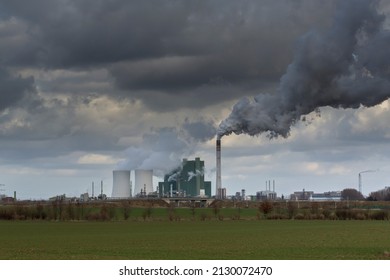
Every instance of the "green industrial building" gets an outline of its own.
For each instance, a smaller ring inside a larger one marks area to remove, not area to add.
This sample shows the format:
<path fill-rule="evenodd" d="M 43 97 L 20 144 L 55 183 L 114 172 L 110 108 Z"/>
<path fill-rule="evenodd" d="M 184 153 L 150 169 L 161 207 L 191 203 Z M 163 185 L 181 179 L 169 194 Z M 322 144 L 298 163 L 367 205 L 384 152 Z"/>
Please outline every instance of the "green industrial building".
<path fill-rule="evenodd" d="M 211 197 L 211 181 L 204 181 L 204 161 L 201 161 L 198 157 L 192 160 L 183 159 L 182 165 L 178 168 L 170 173 L 164 176 L 164 182 L 159 182 L 159 188 L 158 192 L 160 197 L 187 197 L 204 196 Z"/>

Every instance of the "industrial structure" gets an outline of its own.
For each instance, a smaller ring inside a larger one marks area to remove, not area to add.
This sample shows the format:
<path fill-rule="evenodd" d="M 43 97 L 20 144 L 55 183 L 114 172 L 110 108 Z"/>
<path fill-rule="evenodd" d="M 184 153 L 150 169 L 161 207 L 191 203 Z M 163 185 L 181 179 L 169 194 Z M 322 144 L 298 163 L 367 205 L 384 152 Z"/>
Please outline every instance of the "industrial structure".
<path fill-rule="evenodd" d="M 223 199 L 226 195 L 226 189 L 225 191 L 225 195 L 223 194 L 221 178 L 221 139 L 219 138 L 217 138 L 216 143 L 216 198 L 219 199 Z"/>
<path fill-rule="evenodd" d="M 160 197 L 194 197 L 196 196 L 211 197 L 211 181 L 204 181 L 204 161 L 201 161 L 198 156 L 195 160 L 191 160 L 183 159 L 182 165 L 171 173 L 164 176 L 164 181 L 158 183 L 158 193 Z"/>
<path fill-rule="evenodd" d="M 112 194 L 112 198 L 130 198 L 131 196 L 131 187 L 130 174 L 130 170 L 114 170 L 113 173 L 113 181 Z"/>
<path fill-rule="evenodd" d="M 304 200 L 317 201 L 341 201 L 342 197 L 341 195 L 341 191 L 332 191 L 321 193 L 315 193 L 312 191 L 306 191 L 304 188 L 302 191 L 294 192 L 294 193 L 290 195 L 290 200 L 299 200 L 306 201 Z"/>
<path fill-rule="evenodd" d="M 135 181 L 134 196 L 146 196 L 153 192 L 153 170 L 149 170 L 137 169 L 135 171 Z"/>
<path fill-rule="evenodd" d="M 271 191 L 271 182 L 272 181 L 268 180 L 266 182 L 266 190 L 260 191 L 256 193 L 256 200 L 261 200 L 259 201 L 266 200 L 276 200 L 277 198 L 277 194 L 275 191 L 275 180 L 273 180 L 273 188 Z"/>

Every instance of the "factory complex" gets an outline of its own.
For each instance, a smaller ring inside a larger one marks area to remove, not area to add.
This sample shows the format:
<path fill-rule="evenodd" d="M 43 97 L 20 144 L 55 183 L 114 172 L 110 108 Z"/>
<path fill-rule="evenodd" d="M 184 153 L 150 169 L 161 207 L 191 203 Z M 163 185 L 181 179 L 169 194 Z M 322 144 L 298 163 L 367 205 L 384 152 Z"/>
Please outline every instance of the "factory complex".
<path fill-rule="evenodd" d="M 101 181 L 100 192 L 95 195 L 95 189 L 94 182 L 92 182 L 92 195 L 88 192 L 82 193 L 79 198 L 75 197 L 69 198 L 64 194 L 49 198 L 49 201 L 74 201 L 85 202 L 95 200 L 117 200 L 153 198 L 163 199 L 172 201 L 191 201 L 196 200 L 210 203 L 210 200 L 257 201 L 274 201 L 281 200 L 304 201 L 340 201 L 344 199 L 341 191 L 330 191 L 322 193 L 316 193 L 307 190 L 297 191 L 287 197 L 282 194 L 280 198 L 276 191 L 275 180 L 265 180 L 265 190 L 258 191 L 254 194 L 247 195 L 245 189 L 233 193 L 227 194 L 227 187 L 222 187 L 221 164 L 221 139 L 217 139 L 216 144 L 216 170 L 215 193 L 212 193 L 212 185 L 211 181 L 205 181 L 205 162 L 198 157 L 193 160 L 184 158 L 179 166 L 165 175 L 161 181 L 154 187 L 153 182 L 153 177 L 154 171 L 151 169 L 139 169 L 131 170 L 121 169 L 112 171 L 112 191 L 111 196 L 104 194 L 103 181 Z M 390 188 L 386 188 L 370 194 L 373 200 L 385 200 L 390 197 L 389 192 Z M 9 197 L 0 194 L 0 202 L 10 202 L 17 201 L 16 192 L 14 192 L 14 197 Z M 359 189 L 361 189 L 361 178 L 359 173 Z M 359 191 L 360 196 L 357 200 L 364 199 Z M 349 196 L 349 199 L 355 199 Z M 132 182 L 132 175 L 134 179 Z"/>
<path fill-rule="evenodd" d="M 134 170 L 134 188 L 130 179 L 131 171 L 129 170 L 113 170 L 113 185 L 111 199 L 124 199 L 134 197 L 140 198 L 145 197 L 211 197 L 211 181 L 204 181 L 204 161 L 201 161 L 198 157 L 192 160 L 183 159 L 182 164 L 171 172 L 165 175 L 163 181 L 158 183 L 157 190 L 153 189 L 153 170 L 146 170 L 138 169 Z"/>

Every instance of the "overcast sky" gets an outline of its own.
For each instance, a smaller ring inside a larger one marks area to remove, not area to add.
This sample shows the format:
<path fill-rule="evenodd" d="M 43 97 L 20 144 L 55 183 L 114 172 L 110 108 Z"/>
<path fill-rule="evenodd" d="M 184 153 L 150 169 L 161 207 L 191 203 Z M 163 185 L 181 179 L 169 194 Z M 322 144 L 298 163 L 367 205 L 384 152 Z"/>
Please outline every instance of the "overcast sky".
<path fill-rule="evenodd" d="M 230 195 L 245 188 L 248 195 L 264 189 L 266 180 L 275 180 L 277 193 L 286 195 L 303 189 L 322 192 L 358 186 L 358 173 L 367 170 L 376 171 L 363 174 L 363 195 L 390 185 L 390 68 L 389 1 L 345 0 L 242 0 L 189 1 L 169 0 L 148 1 L 140 0 L 0 0 L 0 185 L 0 194 L 12 195 L 16 190 L 19 198 L 46 198 L 59 194 L 78 196 L 103 180 L 106 194 L 111 196 L 112 170 L 120 168 L 154 168 L 156 186 L 159 177 L 176 166 L 184 158 L 202 157 L 206 167 L 206 179 L 212 181 L 212 192 L 215 193 L 215 142 L 217 130 L 221 122 L 230 116 L 234 105 L 245 97 L 256 111 L 267 111 L 279 136 L 271 139 L 267 127 L 254 131 L 231 129 L 233 133 L 222 138 L 222 183 Z M 289 119 L 284 122 L 272 111 L 279 101 L 284 105 L 277 107 L 278 112 Z M 256 114 L 255 118 L 240 125 L 257 123 L 264 114 Z M 276 129 L 282 123 L 288 131 Z M 325 82 L 317 76 L 326 77 Z M 283 93 L 289 88 L 289 95 Z"/>

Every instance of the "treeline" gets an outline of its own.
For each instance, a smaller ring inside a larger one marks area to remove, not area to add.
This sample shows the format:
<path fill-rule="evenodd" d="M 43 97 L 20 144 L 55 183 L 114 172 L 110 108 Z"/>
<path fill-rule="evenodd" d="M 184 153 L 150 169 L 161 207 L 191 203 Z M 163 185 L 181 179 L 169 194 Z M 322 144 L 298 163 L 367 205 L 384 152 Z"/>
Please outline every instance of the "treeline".
<path fill-rule="evenodd" d="M 308 203 L 300 207 L 298 203 L 294 201 L 287 202 L 285 207 L 284 207 L 277 203 L 273 203 L 268 201 L 265 201 L 259 204 L 259 212 L 263 215 L 259 218 L 268 219 L 285 219 L 308 220 L 390 220 L 390 209 L 386 206 L 382 208 L 365 208 L 366 204 L 360 204 L 361 207 L 357 208 L 352 208 L 346 204 L 342 204 L 337 207 L 337 203 L 333 205 L 329 203 L 314 202 Z"/>
<path fill-rule="evenodd" d="M 390 187 L 385 187 L 387 188 L 378 191 L 372 192 L 370 194 L 367 199 L 367 200 L 372 201 L 390 201 Z"/>
<path fill-rule="evenodd" d="M 0 207 L 0 219 L 5 220 L 52 220 L 56 221 L 75 220 L 110 220 L 114 218 L 116 214 L 116 206 L 107 204 L 94 205 L 82 203 L 75 203 L 59 201 L 55 201 L 51 203 L 15 203 L 11 205 L 5 205 Z"/>
<path fill-rule="evenodd" d="M 234 202 L 228 201 L 216 201 L 207 208 L 199 208 L 194 205 L 189 204 L 184 207 L 177 207 L 173 204 L 168 205 L 156 200 L 138 202 L 130 200 L 125 201 L 93 203 L 79 203 L 59 201 L 48 203 L 17 203 L 6 205 L 0 205 L 0 220 L 36 220 L 59 221 L 111 221 L 115 220 L 144 221 L 167 220 L 171 221 L 194 220 L 204 221 L 209 220 L 252 220 L 275 219 L 316 220 L 390 220 L 390 203 L 356 202 L 325 202 L 293 201 Z"/>

